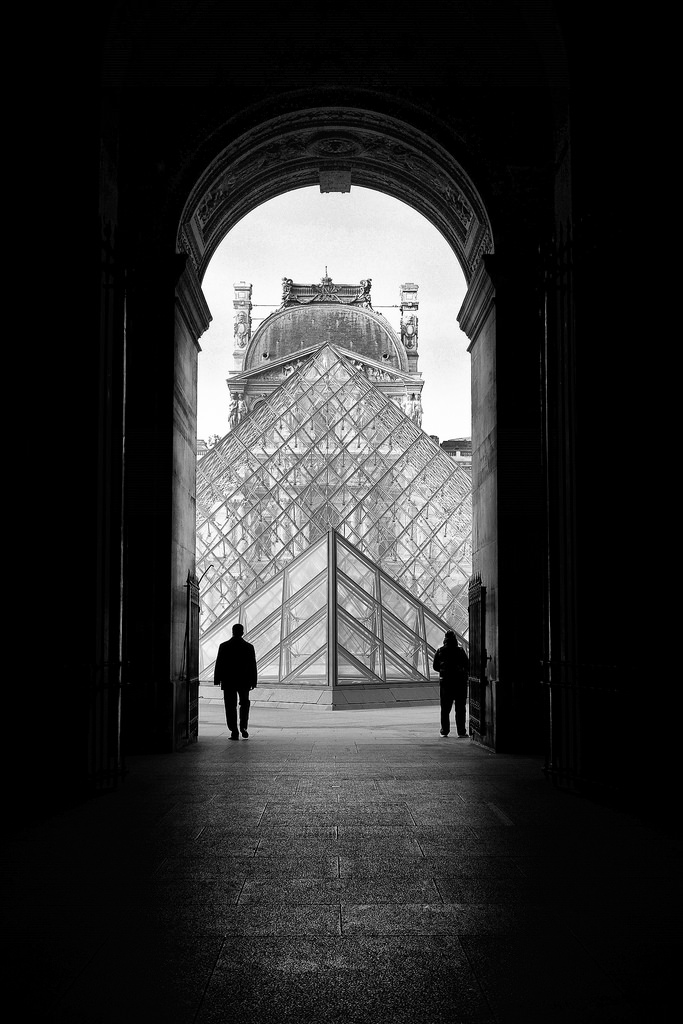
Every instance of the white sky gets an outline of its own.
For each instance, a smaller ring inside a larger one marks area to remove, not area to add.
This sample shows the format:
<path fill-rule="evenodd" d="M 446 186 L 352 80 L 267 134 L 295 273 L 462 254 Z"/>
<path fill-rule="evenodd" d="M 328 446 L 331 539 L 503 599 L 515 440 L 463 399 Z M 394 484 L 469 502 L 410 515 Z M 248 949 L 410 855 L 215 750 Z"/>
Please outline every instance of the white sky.
<path fill-rule="evenodd" d="M 371 300 L 373 308 L 385 315 L 399 335 L 400 312 L 398 307 L 402 282 L 418 284 L 418 369 L 424 379 L 422 429 L 442 440 L 471 436 L 470 363 L 466 336 L 460 331 L 456 318 L 466 292 L 466 282 L 458 261 L 443 237 L 420 214 L 401 202 L 376 191 L 353 187 L 350 193 L 320 193 L 318 186 L 300 189 L 268 201 L 241 220 L 218 247 L 201 284 L 213 318 L 210 328 L 200 339 L 198 391 L 198 437 L 206 440 L 215 433 L 222 437 L 228 432 L 228 391 L 226 381 L 233 369 L 234 282 L 252 282 L 253 329 L 281 303 L 283 276 L 297 283 L 319 283 L 326 270 L 335 284 L 359 284 L 361 279 L 372 278 Z"/>

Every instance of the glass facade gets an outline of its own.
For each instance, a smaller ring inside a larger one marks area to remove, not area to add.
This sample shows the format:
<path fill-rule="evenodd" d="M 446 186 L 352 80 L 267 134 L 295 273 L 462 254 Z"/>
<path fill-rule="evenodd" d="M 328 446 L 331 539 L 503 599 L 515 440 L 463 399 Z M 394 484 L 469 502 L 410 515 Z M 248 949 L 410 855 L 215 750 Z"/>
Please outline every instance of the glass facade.
<path fill-rule="evenodd" d="M 197 576 L 202 578 L 200 662 L 201 680 L 209 681 L 218 644 L 229 636 L 233 621 L 242 621 L 251 642 L 257 644 L 260 679 L 281 682 L 381 681 L 429 679 L 428 649 L 441 643 L 444 627 L 467 635 L 467 587 L 471 569 L 471 484 L 468 472 L 450 457 L 365 375 L 352 354 L 326 343 L 291 374 L 282 385 L 197 462 Z M 334 644 L 338 655 L 330 662 L 326 648 Z"/>
<path fill-rule="evenodd" d="M 435 650 L 442 642 L 447 625 L 332 529 L 273 578 L 265 588 L 231 608 L 231 615 L 215 621 L 202 637 L 202 654 L 206 669 L 212 671 L 219 644 L 230 637 L 233 621 L 241 621 L 258 654 L 259 681 L 261 686 L 287 684 L 329 686 L 356 684 L 394 684 L 434 682 L 438 678 L 431 668 Z M 459 637 L 466 650 L 468 642 Z"/>

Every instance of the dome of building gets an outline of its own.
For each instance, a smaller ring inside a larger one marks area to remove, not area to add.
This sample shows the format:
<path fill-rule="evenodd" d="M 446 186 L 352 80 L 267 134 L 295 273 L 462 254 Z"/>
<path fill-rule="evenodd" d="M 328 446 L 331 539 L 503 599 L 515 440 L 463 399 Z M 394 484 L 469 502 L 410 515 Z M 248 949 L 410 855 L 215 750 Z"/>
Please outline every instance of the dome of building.
<path fill-rule="evenodd" d="M 297 285 L 287 279 L 283 281 L 283 305 L 266 319 L 254 333 L 246 350 L 243 367 L 245 371 L 262 368 L 286 357 L 292 358 L 311 348 L 326 343 L 343 348 L 360 359 L 370 359 L 385 366 L 406 372 L 409 368 L 406 352 L 397 334 L 383 315 L 373 310 L 370 303 L 370 281 L 364 281 L 359 285 L 335 285 L 330 278 L 324 277 L 320 285 Z"/>
<path fill-rule="evenodd" d="M 297 285 L 291 278 L 282 278 L 282 304 L 251 333 L 251 284 L 241 281 L 235 285 L 235 368 L 227 382 L 230 395 L 229 423 L 231 427 L 257 408 L 321 346 L 331 346 L 337 353 L 342 352 L 378 387 L 420 426 L 422 418 L 422 374 L 418 372 L 417 315 L 417 284 L 409 283 L 400 285 L 400 334 L 394 329 L 385 316 L 373 309 L 371 301 L 371 279 L 363 279 L 357 284 L 336 284 L 326 273 L 319 283 Z"/>

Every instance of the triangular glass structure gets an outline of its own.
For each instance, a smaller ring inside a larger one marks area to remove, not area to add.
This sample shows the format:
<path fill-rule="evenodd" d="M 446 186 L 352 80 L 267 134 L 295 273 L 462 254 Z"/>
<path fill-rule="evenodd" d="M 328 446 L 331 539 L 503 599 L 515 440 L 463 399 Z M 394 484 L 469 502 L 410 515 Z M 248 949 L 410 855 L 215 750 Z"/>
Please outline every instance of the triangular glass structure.
<path fill-rule="evenodd" d="M 233 621 L 241 621 L 257 652 L 260 684 L 277 686 L 290 684 L 335 687 L 354 685 L 393 685 L 433 683 L 437 678 L 431 667 L 434 655 L 448 626 L 335 531 L 331 530 L 277 574 L 262 590 L 231 609 L 231 616 L 217 621 L 205 634 L 202 649 L 205 673 L 211 673 L 219 644 L 230 636 Z M 467 642 L 462 636 L 459 640 L 467 650 Z"/>
<path fill-rule="evenodd" d="M 298 635 L 294 624 L 309 622 L 323 607 L 323 584 L 317 577 L 328 570 L 324 540 L 331 529 L 346 543 L 338 548 L 340 630 L 356 629 L 354 650 L 348 650 L 340 639 L 345 674 L 368 672 L 372 678 L 386 678 L 386 657 L 380 673 L 374 643 L 385 644 L 372 618 L 377 614 L 377 571 L 387 578 L 385 610 L 394 641 L 389 646 L 392 671 L 425 673 L 418 656 L 400 630 L 419 635 L 415 627 L 420 615 L 434 618 L 441 643 L 444 622 L 463 636 L 468 631 L 467 585 L 471 570 L 471 485 L 468 473 L 453 460 L 363 373 L 353 354 L 328 343 L 313 352 L 270 396 L 197 462 L 197 575 L 202 578 L 200 659 L 202 679 L 206 680 L 217 649 L 215 638 L 240 618 L 253 641 L 255 628 L 261 638 L 259 673 L 270 665 L 268 652 L 283 643 L 277 679 L 323 677 L 317 643 L 327 644 L 318 626 Z"/>

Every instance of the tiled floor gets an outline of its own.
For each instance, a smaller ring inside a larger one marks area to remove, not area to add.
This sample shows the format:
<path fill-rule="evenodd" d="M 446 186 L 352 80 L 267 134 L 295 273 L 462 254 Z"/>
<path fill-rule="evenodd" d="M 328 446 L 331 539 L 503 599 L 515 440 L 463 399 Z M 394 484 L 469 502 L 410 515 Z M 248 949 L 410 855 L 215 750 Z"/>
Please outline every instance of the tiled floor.
<path fill-rule="evenodd" d="M 521 1022 L 528 1024 L 648 1024 L 673 1019 L 668 1006 L 680 953 L 681 841 L 671 823 L 645 824 L 640 818 L 555 790 L 545 782 L 538 759 L 491 754 L 463 739 L 438 737 L 438 708 L 348 712 L 253 709 L 249 741 L 229 742 L 219 705 L 202 707 L 200 742 L 175 755 L 129 758 L 129 775 L 120 789 L 20 831 L 4 845 L 6 1005 L 19 998 L 10 1020 L 67 1024 L 195 1024 L 329 1021 L 338 1024 Z"/>

